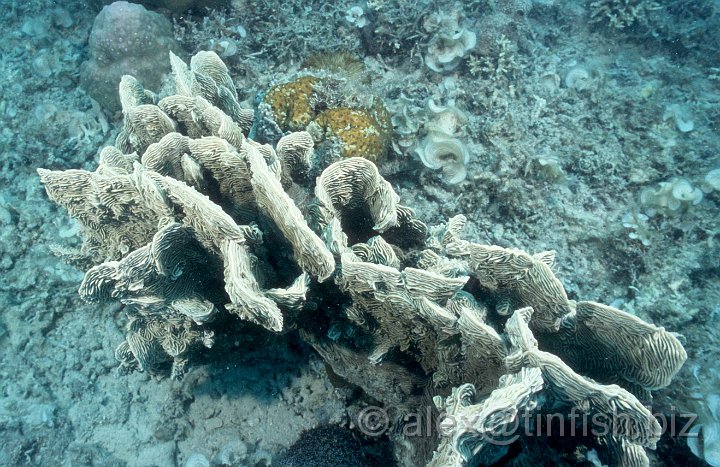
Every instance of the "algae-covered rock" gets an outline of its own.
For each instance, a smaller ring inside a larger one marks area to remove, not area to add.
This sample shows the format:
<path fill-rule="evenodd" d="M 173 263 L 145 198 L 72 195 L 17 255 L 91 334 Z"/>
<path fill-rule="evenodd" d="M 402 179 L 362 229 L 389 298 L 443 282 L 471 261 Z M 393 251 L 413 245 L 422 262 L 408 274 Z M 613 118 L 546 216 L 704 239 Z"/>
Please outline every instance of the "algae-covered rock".
<path fill-rule="evenodd" d="M 147 10 L 141 5 L 124 1 L 117 1 L 103 8 L 96 18 L 89 38 L 90 58 L 84 64 L 81 71 L 81 85 L 104 109 L 112 111 L 119 110 L 120 104 L 117 91 L 120 78 L 126 74 L 134 75 L 147 89 L 158 89 L 166 73 L 169 63 L 168 52 L 178 48 L 172 33 L 172 26 L 169 20 L 160 14 Z"/>

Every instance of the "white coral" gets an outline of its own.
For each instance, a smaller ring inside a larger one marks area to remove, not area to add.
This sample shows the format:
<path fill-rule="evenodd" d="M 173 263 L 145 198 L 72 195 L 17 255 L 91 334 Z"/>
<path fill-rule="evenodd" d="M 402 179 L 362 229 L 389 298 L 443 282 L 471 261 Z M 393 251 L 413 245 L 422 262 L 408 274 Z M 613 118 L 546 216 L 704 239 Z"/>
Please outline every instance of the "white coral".
<path fill-rule="evenodd" d="M 698 423 L 691 429 L 687 440 L 687 444 L 691 451 L 699 458 L 704 460 L 710 465 L 714 467 L 720 466 L 720 395 L 716 394 L 710 394 L 705 397 L 704 401 L 706 408 L 705 413 L 700 415 L 702 423 Z"/>
<path fill-rule="evenodd" d="M 428 32 L 435 32 L 430 41 L 425 56 L 425 63 L 432 70 L 438 72 L 444 72 L 453 70 L 458 66 L 462 58 L 476 45 L 477 39 L 475 32 L 469 30 L 460 24 L 461 19 L 459 13 L 455 12 L 450 14 L 439 14 L 433 15 L 425 22 L 425 27 Z"/>
<path fill-rule="evenodd" d="M 713 191 L 720 191 L 720 168 L 709 171 L 705 176 L 702 185 L 702 191 L 706 193 L 710 193 Z"/>
<path fill-rule="evenodd" d="M 444 181 L 449 184 L 456 184 L 462 182 L 466 177 L 466 170 L 465 166 L 469 160 L 469 155 L 467 150 L 462 142 L 456 138 L 448 137 L 433 132 L 427 135 L 420 146 L 416 148 L 416 152 L 426 167 L 433 169 L 442 169 Z"/>
<path fill-rule="evenodd" d="M 679 177 L 675 177 L 665 182 L 660 182 L 657 188 L 647 188 L 640 192 L 640 200 L 642 204 L 648 208 L 648 214 L 652 215 L 656 213 L 671 214 L 683 211 L 691 206 L 699 204 L 702 200 L 703 196 L 702 190 L 694 187 L 687 179 Z"/>
<path fill-rule="evenodd" d="M 466 177 L 466 165 L 469 161 L 469 153 L 463 141 L 456 136 L 460 136 L 467 120 L 467 116 L 450 101 L 446 106 L 437 105 L 431 98 L 428 102 L 428 112 L 431 116 L 430 120 L 425 124 L 426 136 L 414 150 L 426 167 L 437 170 L 442 169 L 444 181 L 449 184 L 456 184 L 462 182 Z"/>
<path fill-rule="evenodd" d="M 686 133 L 691 132 L 694 128 L 694 122 L 690 110 L 687 105 L 675 104 L 671 104 L 667 106 L 663 115 L 663 121 L 673 120 L 679 132 Z"/>
<path fill-rule="evenodd" d="M 368 24 L 368 21 L 364 11 L 360 6 L 353 6 L 346 11 L 345 16 L 345 20 L 352 25 L 358 28 L 362 28 Z"/>

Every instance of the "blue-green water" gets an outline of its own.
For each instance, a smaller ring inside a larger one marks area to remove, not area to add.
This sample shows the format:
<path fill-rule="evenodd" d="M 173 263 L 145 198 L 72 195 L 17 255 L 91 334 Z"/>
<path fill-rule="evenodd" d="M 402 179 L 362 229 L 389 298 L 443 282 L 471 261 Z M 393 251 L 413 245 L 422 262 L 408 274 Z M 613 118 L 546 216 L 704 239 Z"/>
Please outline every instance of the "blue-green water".
<path fill-rule="evenodd" d="M 718 248 L 720 78 L 718 1 L 371 1 L 367 2 L 271 1 L 115 3 L 4 1 L 0 113 L 0 361 L 0 465 L 474 465 L 484 462 L 566 465 L 720 465 L 718 367 L 720 291 Z M 168 133 L 224 139 L 222 152 L 192 142 L 154 166 L 146 151 Z M 534 308 L 529 327 L 540 349 L 513 341 L 522 307 Z M 303 130 L 315 150 L 285 151 L 279 137 Z M 557 355 L 574 376 L 561 378 L 538 356 Z M 190 61 L 200 51 L 213 51 L 226 66 L 198 64 Z M 461 235 L 447 233 L 448 220 L 461 213 L 467 220 Z M 468 434 L 442 417 L 472 414 Z M 612 307 L 609 318 L 575 301 L 601 302 Z M 56 172 L 60 181 L 41 183 L 37 168 L 86 174 Z M 133 75 L 139 85 L 117 96 L 122 76 Z M 488 258 L 463 241 L 499 247 Z M 500 401 L 525 368 L 504 413 Z M 107 146 L 119 147 L 121 161 L 99 153 Z M 343 165 L 354 155 L 372 160 L 380 172 L 365 162 Z M 465 405 L 446 399 L 463 386 Z M 351 202 L 333 194 L 353 186 Z M 186 63 L 171 68 L 170 50 Z M 179 237 L 152 237 L 168 227 Z M 603 421 L 620 432 L 597 433 Z M 627 430 L 623 417 L 644 419 Z M 258 149 L 238 134 L 268 146 Z M 606 401 L 622 401 L 613 413 Z M 161 100 L 177 94 L 191 100 Z"/>

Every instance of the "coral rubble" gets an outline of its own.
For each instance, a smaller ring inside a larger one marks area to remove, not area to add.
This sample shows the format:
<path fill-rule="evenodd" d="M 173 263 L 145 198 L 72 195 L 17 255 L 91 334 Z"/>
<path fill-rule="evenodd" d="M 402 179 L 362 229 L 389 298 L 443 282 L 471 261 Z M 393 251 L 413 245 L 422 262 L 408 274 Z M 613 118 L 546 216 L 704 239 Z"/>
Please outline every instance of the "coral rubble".
<path fill-rule="evenodd" d="M 336 373 L 385 406 L 395 429 L 403 424 L 403 416 L 434 400 L 436 414 L 463 414 L 474 423 L 444 427 L 440 437 L 418 438 L 414 462 L 431 462 L 435 465 L 471 465 L 499 460 L 505 453 L 503 446 L 489 442 L 486 433 L 542 408 L 610 417 L 612 432 L 597 438 L 607 462 L 642 465 L 648 462 L 643 448 L 655 448 L 660 426 L 642 404 L 651 391 L 668 385 L 687 357 L 676 336 L 615 308 L 592 302 L 570 300 L 553 270 L 554 251 L 531 255 L 519 250 L 475 243 L 460 237 L 466 219 L 460 215 L 429 229 L 401 201 L 391 184 L 380 175 L 371 157 L 346 157 L 323 168 L 313 189 L 304 177 L 312 151 L 312 137 L 304 132 L 286 134 L 274 148 L 247 138 L 252 112 L 241 108 L 227 70 L 217 55 L 207 52 L 196 55 L 188 66 L 175 56 L 171 58 L 177 94 L 155 101 L 133 78 L 125 77 L 120 88 L 126 124 L 112 147 L 103 149 L 97 170 L 38 171 L 49 196 L 80 222 L 86 241 L 75 256 L 90 266 L 80 287 L 80 296 L 94 302 L 119 301 L 129 317 L 125 340 L 115 351 L 123 369 L 156 371 L 169 361 L 173 378 L 181 377 L 197 351 L 212 347 L 220 338 L 243 339 L 244 335 L 226 336 L 223 325 L 232 319 L 250 322 L 243 332 L 287 332 L 296 329 Z M 286 110 L 283 119 L 307 110 L 294 91 L 275 94 Z M 361 145 L 354 156 L 373 156 Z M 305 197 L 290 196 L 291 189 L 305 191 Z"/>

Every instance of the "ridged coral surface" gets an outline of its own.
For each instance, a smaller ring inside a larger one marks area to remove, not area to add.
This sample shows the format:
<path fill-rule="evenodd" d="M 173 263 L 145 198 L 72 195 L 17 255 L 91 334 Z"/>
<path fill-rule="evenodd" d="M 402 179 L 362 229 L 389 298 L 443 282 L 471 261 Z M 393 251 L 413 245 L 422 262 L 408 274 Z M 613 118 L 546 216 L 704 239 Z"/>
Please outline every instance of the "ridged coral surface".
<path fill-rule="evenodd" d="M 218 339 L 246 339 L 257 331 L 241 323 L 248 322 L 275 333 L 294 330 L 324 358 L 333 371 L 397 412 L 396 428 L 404 426 L 403 415 L 432 398 L 438 410 L 479 411 L 477 424 L 497 410 L 531 414 L 550 401 L 555 409 L 612 417 L 611 434 L 597 434 L 610 460 L 637 465 L 648 463 L 642 447 L 655 449 L 661 427 L 639 399 L 668 384 L 686 360 L 686 352 L 674 335 L 614 308 L 590 302 L 571 302 L 554 271 L 554 251 L 529 255 L 519 250 L 470 242 L 461 237 L 466 218 L 459 216 L 428 230 L 368 159 L 353 156 L 328 165 L 315 182 L 314 199 L 299 205 L 284 191 L 284 168 L 306 165 L 310 147 L 307 133 L 288 134 L 274 149 L 243 136 L 245 112 L 239 111 L 234 119 L 208 101 L 197 107 L 193 139 L 178 133 L 184 108 L 161 104 L 185 96 L 188 106 L 210 100 L 228 109 L 238 109 L 236 98 L 223 83 L 229 82 L 226 68 L 212 52 L 195 55 L 189 66 L 172 56 L 177 95 L 164 98 L 160 105 L 142 104 L 135 97 L 144 95 L 137 86 L 120 86 L 126 121 L 115 145 L 137 153 L 107 148 L 97 170 L 38 171 L 52 199 L 71 210 L 88 238 L 76 255 L 95 265 L 86 272 L 79 294 L 92 303 L 121 302 L 127 317 L 126 335 L 114 352 L 122 370 L 162 373 L 163 363 L 171 363 L 171 378 L 181 379 L 192 365 L 193 355 L 218 345 Z M 458 425 L 447 429 L 433 456 L 417 459 L 436 465 L 470 465 L 498 460 L 507 451 L 483 444 L 483 429 Z M 450 402 L 460 392 L 468 394 L 461 406 Z M 224 327 L 235 320 L 238 334 L 228 334 Z M 175 121 L 161 109 L 172 108 Z M 382 366 L 395 369 L 391 379 Z"/>
<path fill-rule="evenodd" d="M 720 463 L 718 255 L 720 222 L 717 41 L 720 19 L 716 1 L 587 1 L 553 0 L 368 2 L 287 0 L 205 2 L 139 0 L 147 12 L 165 19 L 170 29 L 135 20 L 134 9 L 104 22 L 105 39 L 128 46 L 99 68 L 89 67 L 94 21 L 113 0 L 8 0 L 0 10 L 0 365 L 0 465 L 276 465 L 303 432 L 320 425 L 347 428 L 379 465 L 422 465 L 432 459 L 522 465 L 695 465 Z M 305 104 L 316 114 L 339 108 L 368 112 L 380 123 L 374 105 L 381 104 L 391 116 L 387 151 L 374 161 L 343 152 L 340 139 L 313 121 L 292 131 L 282 125 L 265 98 L 273 88 L 308 76 L 315 80 Z M 624 415 L 615 438 L 599 436 L 608 406 Z M 112 74 L 102 85 L 115 106 L 93 99 L 85 83 Z M 661 424 L 660 438 L 651 423 L 638 430 L 643 413 L 623 391 L 631 393 Z M 478 422 L 459 427 L 439 416 L 444 410 Z M 173 38 L 171 57 L 157 38 Z M 515 422 L 532 427 L 509 435 Z M 148 62 L 156 79 L 139 72 Z"/>

